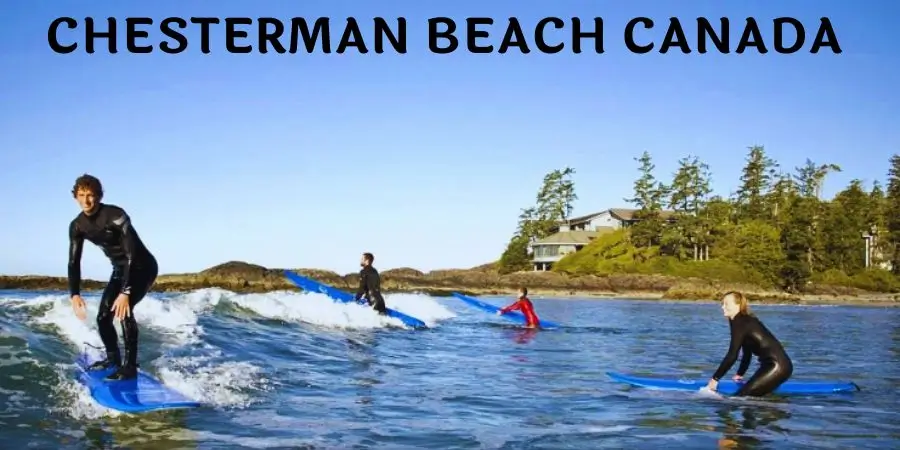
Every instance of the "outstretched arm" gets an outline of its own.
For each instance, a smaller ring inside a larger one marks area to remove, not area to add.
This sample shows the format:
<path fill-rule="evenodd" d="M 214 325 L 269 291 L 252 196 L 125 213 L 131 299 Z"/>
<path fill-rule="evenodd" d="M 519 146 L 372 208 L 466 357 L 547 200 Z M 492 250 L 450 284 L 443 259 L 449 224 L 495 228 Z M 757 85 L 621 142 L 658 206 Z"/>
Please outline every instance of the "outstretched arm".
<path fill-rule="evenodd" d="M 122 244 L 126 259 L 125 267 L 123 269 L 121 294 L 130 295 L 131 291 L 130 277 L 132 264 L 135 256 L 135 252 L 137 245 L 134 232 L 128 215 L 123 210 L 121 215 L 113 219 L 112 223 L 118 230 L 122 240 Z"/>
<path fill-rule="evenodd" d="M 718 368 L 712 377 L 713 380 L 719 381 L 719 379 L 727 373 L 736 361 L 743 342 L 744 333 L 741 324 L 736 324 L 734 320 L 730 321 L 731 337 L 731 341 L 729 346 L 729 350 L 721 362 Z"/>
<path fill-rule="evenodd" d="M 84 238 L 78 230 L 74 221 L 70 223 L 69 232 L 68 273 L 68 284 L 70 296 L 80 295 L 81 269 L 80 265 L 83 249 Z"/>
<path fill-rule="evenodd" d="M 521 306 L 521 302 L 517 300 L 517 301 L 501 309 L 500 309 L 499 313 L 502 315 L 515 310 L 520 310 L 522 305 Z"/>

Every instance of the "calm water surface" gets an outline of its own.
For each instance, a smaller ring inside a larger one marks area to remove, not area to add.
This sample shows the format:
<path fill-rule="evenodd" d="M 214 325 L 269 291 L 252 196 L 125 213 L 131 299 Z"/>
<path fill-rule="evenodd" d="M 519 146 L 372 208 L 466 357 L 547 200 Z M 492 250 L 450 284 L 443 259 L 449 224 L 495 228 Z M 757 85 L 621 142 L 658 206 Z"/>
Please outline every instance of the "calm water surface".
<path fill-rule="evenodd" d="M 181 295 L 153 295 L 140 304 L 135 315 L 142 326 L 141 366 L 208 407 L 130 416 L 99 408 L 71 376 L 73 360 L 85 342 L 99 345 L 94 321 L 77 321 L 64 294 L 0 291 L 0 423 L 4 448 L 57 448 L 210 449 L 217 448 L 402 449 L 792 448 L 900 448 L 900 309 L 760 306 L 753 309 L 783 342 L 795 363 L 795 379 L 853 380 L 863 389 L 852 395 L 729 400 L 708 393 L 651 391 L 612 383 L 604 372 L 615 371 L 709 378 L 728 347 L 728 326 L 717 305 L 620 300 L 534 300 L 539 315 L 567 326 L 553 331 L 527 331 L 453 300 L 416 295 L 388 295 L 388 305 L 432 324 L 431 330 L 411 331 L 392 326 L 361 306 L 336 304 L 317 294 L 277 293 L 242 296 L 212 288 Z M 97 298 L 89 298 L 89 315 L 96 315 Z M 487 299 L 498 305 L 508 299 Z"/>

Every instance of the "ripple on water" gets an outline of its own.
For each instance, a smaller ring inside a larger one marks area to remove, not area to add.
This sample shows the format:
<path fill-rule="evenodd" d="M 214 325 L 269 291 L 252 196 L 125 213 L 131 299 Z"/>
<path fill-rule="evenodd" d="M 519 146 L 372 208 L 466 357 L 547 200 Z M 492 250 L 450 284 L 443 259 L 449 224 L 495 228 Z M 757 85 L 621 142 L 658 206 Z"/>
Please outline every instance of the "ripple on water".
<path fill-rule="evenodd" d="M 625 301 L 570 301 L 534 300 L 540 316 L 566 323 L 559 331 L 524 331 L 452 300 L 412 295 L 388 298 L 388 302 L 433 325 L 421 332 L 393 328 L 364 308 L 336 305 L 318 294 L 276 293 L 243 296 L 212 288 L 191 293 L 154 296 L 134 312 L 142 326 L 142 366 L 187 395 L 210 404 L 194 410 L 156 412 L 135 417 L 106 410 L 93 403 L 85 390 L 71 379 L 72 361 L 83 341 L 97 341 L 95 324 L 74 320 L 66 295 L 0 293 L 0 425 L 10 447 L 72 448 L 121 446 L 139 448 L 462 448 L 485 449 L 708 448 L 898 448 L 897 405 L 900 382 L 900 313 L 891 309 L 849 308 L 755 307 L 762 320 L 784 341 L 795 363 L 795 378 L 855 380 L 864 389 L 854 395 L 757 399 L 731 399 L 703 393 L 665 392 L 631 388 L 608 380 L 605 371 L 709 377 L 727 348 L 728 327 L 716 305 Z"/>

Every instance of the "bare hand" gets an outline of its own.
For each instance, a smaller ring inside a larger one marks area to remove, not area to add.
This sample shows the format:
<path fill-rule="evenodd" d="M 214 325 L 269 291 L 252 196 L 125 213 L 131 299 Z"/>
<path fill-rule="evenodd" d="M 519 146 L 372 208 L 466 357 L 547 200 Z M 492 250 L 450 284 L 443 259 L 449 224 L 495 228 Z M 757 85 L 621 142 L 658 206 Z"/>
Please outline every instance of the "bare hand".
<path fill-rule="evenodd" d="M 718 383 L 719 382 L 713 379 L 710 379 L 710 380 L 707 385 L 707 388 L 711 391 L 715 392 L 717 389 Z"/>
<path fill-rule="evenodd" d="M 740 375 L 736 375 L 732 377 L 733 381 L 734 381 L 739 383 L 743 381 L 743 377 Z"/>
<path fill-rule="evenodd" d="M 72 306 L 76 316 L 80 320 L 86 320 L 86 309 L 84 301 L 80 295 L 73 295 L 71 298 Z"/>
<path fill-rule="evenodd" d="M 126 294 L 119 294 L 112 306 L 112 311 L 114 311 L 114 315 L 115 319 L 120 320 L 124 319 L 126 316 L 130 316 L 130 312 L 129 296 Z"/>

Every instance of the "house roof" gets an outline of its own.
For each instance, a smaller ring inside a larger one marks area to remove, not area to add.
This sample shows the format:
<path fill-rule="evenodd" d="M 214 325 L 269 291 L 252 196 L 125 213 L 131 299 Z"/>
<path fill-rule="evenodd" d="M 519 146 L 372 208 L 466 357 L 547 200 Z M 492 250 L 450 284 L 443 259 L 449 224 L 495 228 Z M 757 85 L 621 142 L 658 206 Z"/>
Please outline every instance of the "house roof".
<path fill-rule="evenodd" d="M 588 243 L 597 236 L 611 232 L 613 229 L 609 227 L 604 227 L 596 231 L 578 230 L 558 232 L 542 239 L 538 240 L 531 244 L 532 246 L 539 245 L 579 244 L 579 245 Z"/>
<path fill-rule="evenodd" d="M 629 221 L 634 219 L 634 214 L 640 210 L 637 209 L 613 208 L 609 210 L 612 215 L 617 218 L 621 220 Z M 662 219 L 666 219 L 674 215 L 676 211 L 668 210 L 662 210 L 658 212 Z"/>
<path fill-rule="evenodd" d="M 568 220 L 569 223 L 573 223 L 584 222 L 588 221 L 593 218 L 607 211 L 608 210 L 604 210 L 602 211 L 596 212 L 591 214 L 580 216 L 569 219 Z M 565 223 L 565 221 L 562 222 Z"/>
<path fill-rule="evenodd" d="M 586 214 L 582 216 L 574 217 L 568 220 L 560 220 L 553 229 L 557 229 L 561 225 L 577 225 L 586 222 L 588 222 L 595 217 L 607 212 L 612 216 L 619 220 L 630 221 L 634 220 L 634 213 L 638 212 L 638 209 L 624 208 L 611 208 L 589 214 Z M 661 219 L 670 219 L 675 213 L 675 211 L 669 210 L 663 210 L 658 213 Z"/>
<path fill-rule="evenodd" d="M 639 209 L 619 208 L 612 208 L 610 209 L 572 218 L 568 220 L 568 223 L 573 224 L 589 221 L 591 219 L 601 214 L 608 212 L 617 219 L 625 221 L 632 221 L 634 215 Z M 661 218 L 665 219 L 671 217 L 675 212 L 671 210 L 662 210 L 660 213 Z M 561 223 L 566 223 L 566 221 L 562 221 Z"/>

